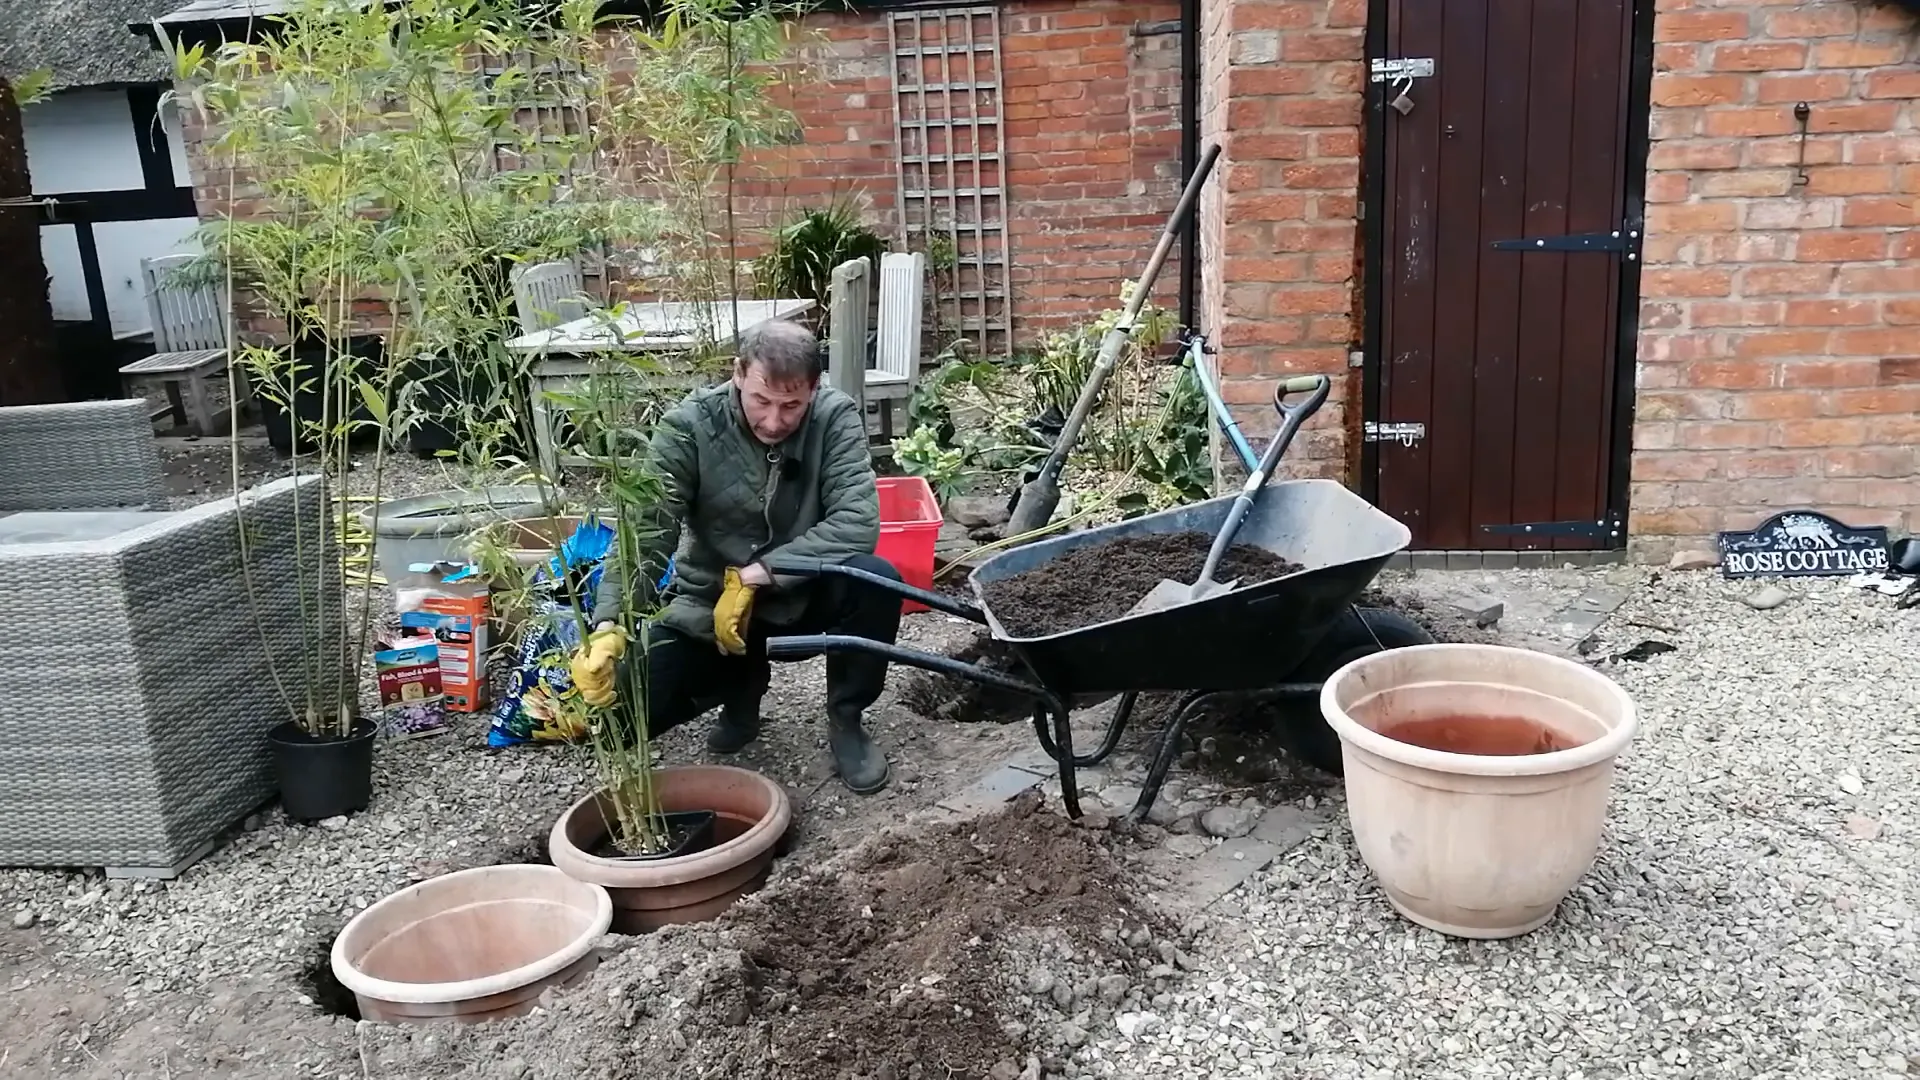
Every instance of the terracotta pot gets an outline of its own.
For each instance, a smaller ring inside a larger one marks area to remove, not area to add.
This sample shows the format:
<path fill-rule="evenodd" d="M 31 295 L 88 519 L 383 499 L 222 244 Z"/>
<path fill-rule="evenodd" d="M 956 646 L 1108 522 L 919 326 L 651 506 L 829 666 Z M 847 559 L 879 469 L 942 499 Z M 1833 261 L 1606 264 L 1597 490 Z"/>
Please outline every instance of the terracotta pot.
<path fill-rule="evenodd" d="M 1395 908 L 1416 923 L 1461 938 L 1505 938 L 1524 934 L 1546 923 L 1598 853 L 1616 761 L 1638 725 L 1632 700 L 1617 684 L 1582 664 L 1530 650 L 1478 644 L 1435 644 L 1397 648 L 1353 660 L 1327 679 L 1321 695 L 1322 713 L 1342 742 L 1348 812 L 1358 848 Z M 1382 731 L 1471 752 L 1436 749 L 1391 737 Z M 1512 732 L 1525 732 L 1527 741 L 1495 745 Z M 1535 741 L 1545 731 L 1556 737 L 1547 743 Z"/>
<path fill-rule="evenodd" d="M 548 848 L 553 864 L 573 878 L 605 887 L 613 899 L 613 931 L 637 935 L 670 924 L 704 921 L 716 917 L 740 897 L 765 883 L 778 844 L 791 822 L 791 803 L 781 785 L 753 771 L 722 765 L 688 765 L 656 770 L 657 789 L 663 811 L 714 810 L 715 844 L 701 851 L 657 860 L 615 860 L 589 854 L 608 836 L 611 808 L 603 805 L 604 792 L 589 794 L 567 810 L 552 828 Z"/>
<path fill-rule="evenodd" d="M 336 938 L 330 955 L 333 974 L 356 998 L 362 1019 L 387 1022 L 478 1021 L 528 1013 L 547 987 L 568 984 L 590 970 L 598 959 L 593 944 L 609 928 L 613 906 L 605 889 L 573 878 L 550 866 L 512 864 L 472 868 L 429 879 L 387 896 L 355 917 Z"/>

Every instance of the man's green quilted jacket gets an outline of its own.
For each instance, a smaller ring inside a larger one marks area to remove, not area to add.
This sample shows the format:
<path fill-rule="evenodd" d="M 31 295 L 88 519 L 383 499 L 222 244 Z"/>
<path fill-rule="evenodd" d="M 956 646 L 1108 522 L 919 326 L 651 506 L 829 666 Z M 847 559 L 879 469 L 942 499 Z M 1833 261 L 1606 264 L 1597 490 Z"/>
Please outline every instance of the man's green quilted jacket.
<path fill-rule="evenodd" d="M 654 581 L 663 573 L 669 553 L 677 555 L 662 622 L 676 631 L 712 641 L 712 609 L 720 596 L 725 568 L 791 557 L 837 562 L 875 550 L 880 532 L 877 489 L 860 407 L 845 393 L 825 385 L 818 387 L 802 427 L 777 447 L 762 446 L 748 428 L 732 380 L 691 393 L 662 418 L 652 436 L 649 453 L 668 490 L 640 561 Z M 794 587 L 812 579 L 776 576 L 773 588 L 762 588 L 755 600 L 755 617 L 778 625 L 791 624 L 801 613 L 806 597 Z M 611 619 L 627 587 L 610 561 L 594 601 L 594 621 Z"/>

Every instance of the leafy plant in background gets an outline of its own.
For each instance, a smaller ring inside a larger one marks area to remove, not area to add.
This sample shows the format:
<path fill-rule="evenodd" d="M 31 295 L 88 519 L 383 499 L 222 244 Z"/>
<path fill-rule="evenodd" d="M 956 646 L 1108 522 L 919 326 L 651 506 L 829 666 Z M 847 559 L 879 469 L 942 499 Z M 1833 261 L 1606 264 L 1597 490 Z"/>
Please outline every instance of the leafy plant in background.
<path fill-rule="evenodd" d="M 841 198 L 827 206 L 803 212 L 773 233 L 771 249 L 756 262 L 755 276 L 763 296 L 811 298 L 823 306 L 828 302 L 833 268 L 853 259 L 866 257 L 875 273 L 888 245 L 862 221 L 861 205 L 851 198 Z"/>
<path fill-rule="evenodd" d="M 942 501 L 965 492 L 967 479 L 966 454 L 958 448 L 943 447 L 933 429 L 925 426 L 916 428 L 907 435 L 893 440 L 894 461 L 909 475 L 922 477 L 927 480 L 936 497 Z"/>

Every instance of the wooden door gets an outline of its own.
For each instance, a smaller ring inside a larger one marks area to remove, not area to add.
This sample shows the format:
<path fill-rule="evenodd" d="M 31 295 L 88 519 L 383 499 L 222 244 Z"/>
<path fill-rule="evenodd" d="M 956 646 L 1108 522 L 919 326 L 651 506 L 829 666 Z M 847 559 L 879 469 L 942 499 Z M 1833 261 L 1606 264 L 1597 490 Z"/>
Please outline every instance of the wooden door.
<path fill-rule="evenodd" d="M 1634 0 L 1388 0 L 1383 49 L 1371 66 L 1431 59 L 1432 75 L 1398 78 L 1385 71 L 1368 88 L 1382 148 L 1380 205 L 1378 373 L 1371 443 L 1377 505 L 1411 527 L 1416 551 L 1618 547 L 1624 537 L 1610 500 L 1623 288 L 1636 280 L 1640 210 L 1629 204 L 1629 86 L 1633 69 Z M 1404 91 L 1407 110 L 1389 107 Z"/>

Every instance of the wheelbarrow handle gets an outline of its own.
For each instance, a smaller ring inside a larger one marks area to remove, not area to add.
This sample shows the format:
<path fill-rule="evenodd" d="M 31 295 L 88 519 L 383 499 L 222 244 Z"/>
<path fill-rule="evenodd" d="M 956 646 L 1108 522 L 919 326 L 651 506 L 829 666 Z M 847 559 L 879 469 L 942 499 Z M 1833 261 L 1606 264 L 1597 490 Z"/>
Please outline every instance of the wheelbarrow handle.
<path fill-rule="evenodd" d="M 1034 699 L 1053 709 L 1064 709 L 1064 703 L 1054 694 L 1039 686 L 990 669 L 974 665 L 949 657 L 853 635 L 828 634 L 769 637 L 766 642 L 766 655 L 771 659 L 801 659 L 822 653 L 845 652 L 865 653 L 898 663 L 960 678 Z"/>
<path fill-rule="evenodd" d="M 856 567 L 814 559 L 780 558 L 766 564 L 768 571 L 777 575 L 811 577 L 835 575 L 848 578 L 922 604 L 929 608 L 984 625 L 987 620 L 980 609 L 952 596 L 923 589 Z"/>

